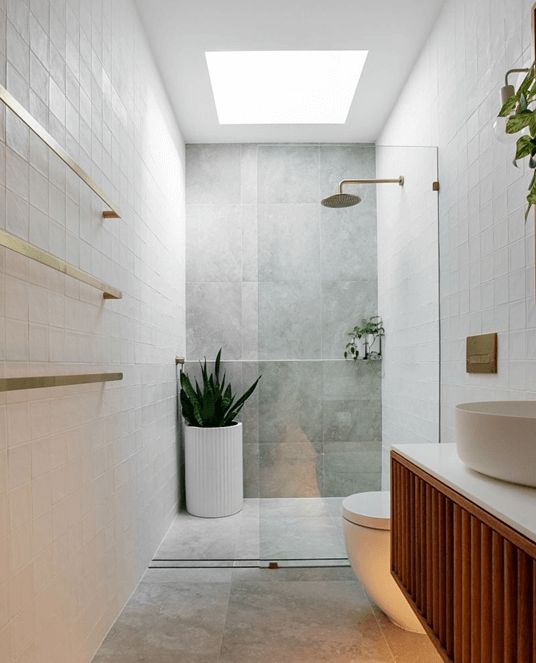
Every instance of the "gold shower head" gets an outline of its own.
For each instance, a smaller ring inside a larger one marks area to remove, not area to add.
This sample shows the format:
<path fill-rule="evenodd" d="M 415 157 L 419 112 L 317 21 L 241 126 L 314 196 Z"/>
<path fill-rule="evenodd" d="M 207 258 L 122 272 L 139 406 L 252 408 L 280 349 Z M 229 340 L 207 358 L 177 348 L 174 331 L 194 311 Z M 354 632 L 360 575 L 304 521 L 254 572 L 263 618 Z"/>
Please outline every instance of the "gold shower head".
<path fill-rule="evenodd" d="M 322 200 L 321 204 L 326 207 L 335 208 L 342 208 L 354 206 L 361 202 L 362 199 L 356 195 L 348 194 L 343 192 L 343 186 L 347 184 L 381 184 L 386 183 L 404 185 L 404 176 L 400 176 L 395 179 L 352 179 L 342 180 L 339 184 L 339 192 Z"/>
<path fill-rule="evenodd" d="M 362 199 L 358 196 L 350 194 L 344 193 L 337 193 L 322 200 L 321 203 L 323 206 L 333 208 L 342 208 L 354 206 L 361 202 Z"/>

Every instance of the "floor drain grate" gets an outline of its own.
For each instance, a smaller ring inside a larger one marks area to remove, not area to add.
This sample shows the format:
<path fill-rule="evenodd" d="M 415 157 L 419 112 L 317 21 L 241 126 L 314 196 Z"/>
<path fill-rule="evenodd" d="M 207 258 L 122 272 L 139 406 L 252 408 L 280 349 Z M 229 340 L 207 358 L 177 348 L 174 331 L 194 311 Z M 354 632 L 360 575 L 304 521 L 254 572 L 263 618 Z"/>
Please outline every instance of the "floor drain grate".
<path fill-rule="evenodd" d="M 149 567 L 151 569 L 176 569 L 199 568 L 261 568 L 274 570 L 286 568 L 342 568 L 350 566 L 348 559 L 342 558 L 316 558 L 282 559 L 277 560 L 271 559 L 214 559 L 210 560 L 190 559 L 172 559 L 154 558 Z"/>

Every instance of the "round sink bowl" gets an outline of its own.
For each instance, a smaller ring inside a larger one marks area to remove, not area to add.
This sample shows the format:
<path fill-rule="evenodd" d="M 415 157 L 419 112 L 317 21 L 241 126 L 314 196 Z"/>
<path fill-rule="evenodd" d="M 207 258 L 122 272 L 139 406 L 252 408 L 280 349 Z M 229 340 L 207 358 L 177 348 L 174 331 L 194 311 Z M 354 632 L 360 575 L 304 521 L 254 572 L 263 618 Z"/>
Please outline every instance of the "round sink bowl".
<path fill-rule="evenodd" d="M 458 404 L 456 408 L 457 451 L 460 458 L 468 467 L 489 476 L 513 483 L 536 487 L 536 401 L 493 401 Z"/>

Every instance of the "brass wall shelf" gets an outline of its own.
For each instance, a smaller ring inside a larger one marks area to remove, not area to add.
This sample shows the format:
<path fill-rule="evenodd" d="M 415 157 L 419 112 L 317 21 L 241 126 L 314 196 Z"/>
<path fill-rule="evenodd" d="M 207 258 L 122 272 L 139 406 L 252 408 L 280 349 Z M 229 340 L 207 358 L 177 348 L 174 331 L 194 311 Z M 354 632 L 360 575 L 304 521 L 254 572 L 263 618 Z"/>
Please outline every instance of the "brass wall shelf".
<path fill-rule="evenodd" d="M 21 120 L 86 184 L 110 209 L 103 212 L 103 218 L 121 218 L 118 210 L 110 201 L 107 196 L 93 180 L 70 156 L 63 148 L 33 117 L 7 90 L 6 88 L 0 85 L 0 100 Z"/>
<path fill-rule="evenodd" d="M 0 245 L 17 253 L 49 267 L 69 276 L 81 282 L 91 286 L 103 292 L 103 299 L 121 299 L 122 295 L 121 291 L 67 262 L 11 234 L 6 231 L 0 230 Z"/>
<path fill-rule="evenodd" d="M 123 380 L 123 373 L 118 372 L 116 373 L 103 373 L 87 374 L 31 377 L 9 378 L 0 378 L 0 392 L 40 388 L 68 386 L 83 384 L 88 384 L 101 382 L 118 381 Z"/>

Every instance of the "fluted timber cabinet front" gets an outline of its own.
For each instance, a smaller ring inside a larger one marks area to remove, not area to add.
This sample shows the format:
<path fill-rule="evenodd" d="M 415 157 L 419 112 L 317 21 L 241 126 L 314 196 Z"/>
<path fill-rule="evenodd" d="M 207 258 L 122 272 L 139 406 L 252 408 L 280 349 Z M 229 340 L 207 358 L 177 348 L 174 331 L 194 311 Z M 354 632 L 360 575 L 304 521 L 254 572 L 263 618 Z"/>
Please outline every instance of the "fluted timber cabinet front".
<path fill-rule="evenodd" d="M 392 540 L 391 559 L 392 573 L 444 660 L 456 663 L 536 663 L 536 544 L 418 467 L 393 450 L 391 457 Z"/>

